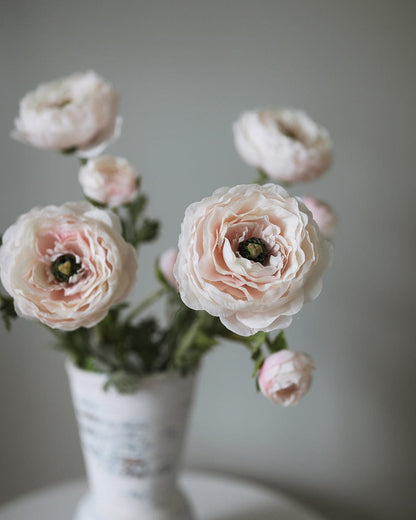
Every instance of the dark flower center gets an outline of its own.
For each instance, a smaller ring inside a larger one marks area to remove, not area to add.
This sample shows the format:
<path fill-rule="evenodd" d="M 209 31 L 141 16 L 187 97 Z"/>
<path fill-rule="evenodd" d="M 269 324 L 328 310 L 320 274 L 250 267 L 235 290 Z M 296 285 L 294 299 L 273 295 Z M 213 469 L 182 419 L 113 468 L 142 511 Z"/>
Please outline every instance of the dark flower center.
<path fill-rule="evenodd" d="M 52 272 L 57 281 L 62 282 L 68 282 L 71 277 L 78 272 L 81 268 L 81 264 L 77 263 L 74 254 L 64 254 L 59 257 L 53 262 L 52 267 Z"/>
<path fill-rule="evenodd" d="M 72 103 L 72 99 L 68 97 L 66 97 L 59 101 L 49 103 L 47 107 L 51 108 L 61 109 Z"/>
<path fill-rule="evenodd" d="M 298 135 L 289 127 L 283 123 L 279 121 L 277 121 L 277 125 L 279 130 L 282 134 L 290 139 L 295 141 L 299 141 L 300 139 Z"/>
<path fill-rule="evenodd" d="M 238 248 L 238 252 L 241 256 L 254 262 L 258 262 L 264 265 L 267 260 L 269 256 L 267 245 L 259 238 L 254 237 L 240 243 Z"/>

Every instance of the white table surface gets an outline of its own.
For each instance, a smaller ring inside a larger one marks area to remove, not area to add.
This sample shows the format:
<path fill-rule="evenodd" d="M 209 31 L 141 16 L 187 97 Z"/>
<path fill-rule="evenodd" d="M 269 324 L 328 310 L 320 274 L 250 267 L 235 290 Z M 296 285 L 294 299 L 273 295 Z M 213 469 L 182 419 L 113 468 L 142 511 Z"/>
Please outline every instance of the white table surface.
<path fill-rule="evenodd" d="M 247 481 L 232 478 L 213 473 L 193 472 L 185 472 L 181 479 L 182 485 L 193 503 L 198 520 L 325 520 L 321 516 L 283 494 Z M 86 490 L 86 482 L 82 480 L 56 486 L 26 495 L 0 508 L 0 520 L 71 520 L 76 504 Z"/>

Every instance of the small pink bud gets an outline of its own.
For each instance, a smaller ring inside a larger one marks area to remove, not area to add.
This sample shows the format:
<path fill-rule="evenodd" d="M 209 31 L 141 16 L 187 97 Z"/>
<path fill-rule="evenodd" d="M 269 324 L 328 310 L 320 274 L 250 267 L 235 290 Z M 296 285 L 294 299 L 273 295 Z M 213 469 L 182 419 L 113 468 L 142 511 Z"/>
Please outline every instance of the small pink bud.
<path fill-rule="evenodd" d="M 311 212 L 315 221 L 318 225 L 322 234 L 326 238 L 332 238 L 335 233 L 337 225 L 337 216 L 334 211 L 329 204 L 312 196 L 308 196 L 303 198 L 304 203 Z"/>
<path fill-rule="evenodd" d="M 291 351 L 284 349 L 267 357 L 261 369 L 258 382 L 262 393 L 275 404 L 281 404 L 284 406 L 289 406 L 297 403 L 308 391 L 312 382 L 312 371 L 315 367 L 313 360 L 309 355 L 299 352 Z"/>
<path fill-rule="evenodd" d="M 90 160 L 79 169 L 79 181 L 86 197 L 103 204 L 113 207 L 117 207 L 128 203 L 135 199 L 138 193 L 138 176 L 134 168 L 124 158 L 109 156 L 101 156 Z"/>
<path fill-rule="evenodd" d="M 177 257 L 177 251 L 175 248 L 171 248 L 162 253 L 159 259 L 159 268 L 162 274 L 166 281 L 170 286 L 176 290 L 178 290 L 178 285 L 173 273 L 173 272 Z"/>

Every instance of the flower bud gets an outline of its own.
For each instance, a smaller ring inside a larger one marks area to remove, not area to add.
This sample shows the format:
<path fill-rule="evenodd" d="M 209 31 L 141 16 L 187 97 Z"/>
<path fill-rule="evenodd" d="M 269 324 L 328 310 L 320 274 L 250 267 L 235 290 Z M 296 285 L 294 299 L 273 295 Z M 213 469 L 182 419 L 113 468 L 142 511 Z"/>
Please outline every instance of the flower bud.
<path fill-rule="evenodd" d="M 170 286 L 176 290 L 178 290 L 178 284 L 174 276 L 173 272 L 177 257 L 177 251 L 175 248 L 171 248 L 162 253 L 160 257 L 158 262 L 158 266 L 165 280 Z"/>
<path fill-rule="evenodd" d="M 118 207 L 134 200 L 138 192 L 138 177 L 136 172 L 132 166 L 123 158 L 108 156 L 100 156 L 100 157 L 90 160 L 79 169 L 79 181 L 85 195 L 94 201 L 113 207 Z"/>
<path fill-rule="evenodd" d="M 318 225 L 323 236 L 328 239 L 333 237 L 336 231 L 338 221 L 337 216 L 334 211 L 328 203 L 311 196 L 303 197 L 304 204 L 311 212 L 314 219 Z"/>
<path fill-rule="evenodd" d="M 312 382 L 312 371 L 315 367 L 313 360 L 309 355 L 302 353 L 284 349 L 267 357 L 261 369 L 258 382 L 262 393 L 275 404 L 280 404 L 284 406 L 289 406 L 297 403 L 308 391 Z"/>

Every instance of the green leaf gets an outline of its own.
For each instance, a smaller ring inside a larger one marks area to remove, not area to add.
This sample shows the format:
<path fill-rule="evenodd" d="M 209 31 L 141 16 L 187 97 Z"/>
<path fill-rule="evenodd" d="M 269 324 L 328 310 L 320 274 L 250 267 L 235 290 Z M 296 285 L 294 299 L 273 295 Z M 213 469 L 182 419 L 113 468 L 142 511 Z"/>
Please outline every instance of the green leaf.
<path fill-rule="evenodd" d="M 77 150 L 77 147 L 72 147 L 65 149 L 61 150 L 61 153 L 64 155 L 70 155 L 74 154 Z"/>
<path fill-rule="evenodd" d="M 284 349 L 288 349 L 288 345 L 286 340 L 285 333 L 284 331 L 281 331 L 272 342 L 267 342 L 270 353 L 274 353 Z"/>
<path fill-rule="evenodd" d="M 83 369 L 93 372 L 98 373 L 103 373 L 108 372 L 108 371 L 110 367 L 104 362 L 92 356 L 90 356 L 85 359 Z"/>
<path fill-rule="evenodd" d="M 9 331 L 11 328 L 11 324 L 12 320 L 16 319 L 17 315 L 15 310 L 13 298 L 8 296 L 4 296 L 0 294 L 0 310 L 5 328 Z"/>
<path fill-rule="evenodd" d="M 126 207 L 130 215 L 131 220 L 134 225 L 137 222 L 138 218 L 142 213 L 146 207 L 148 202 L 148 199 L 146 195 L 142 194 L 140 194 L 135 200 L 126 205 Z"/>
<path fill-rule="evenodd" d="M 157 236 L 160 228 L 160 224 L 157 220 L 145 218 L 142 225 L 136 232 L 134 241 L 136 245 L 142 242 L 146 242 L 154 240 Z"/>
<path fill-rule="evenodd" d="M 56 340 L 55 347 L 62 350 L 71 356 L 75 364 L 81 368 L 84 368 L 86 359 L 89 355 L 90 347 L 90 339 L 91 329 L 82 328 L 72 331 L 61 331 L 47 327 L 49 331 L 53 334 Z"/>
<path fill-rule="evenodd" d="M 159 358 L 161 354 L 162 339 L 162 335 L 157 322 L 154 318 L 143 319 L 138 325 L 130 327 L 126 339 L 127 352 L 134 352 L 141 360 L 144 372 L 148 373 L 154 371 L 154 368 L 158 363 Z"/>
<path fill-rule="evenodd" d="M 86 198 L 86 199 L 89 203 L 98 208 L 101 209 L 107 208 L 107 205 L 99 202 L 91 198 L 87 197 Z"/>
<path fill-rule="evenodd" d="M 267 335 L 264 331 L 260 331 L 255 334 L 251 336 L 246 337 L 246 341 L 254 351 L 258 349 L 263 345 L 266 340 Z"/>
<path fill-rule="evenodd" d="M 257 362 L 256 362 L 253 370 L 252 377 L 256 377 L 259 370 L 263 364 L 265 359 L 263 355 L 261 355 L 257 360 Z"/>

